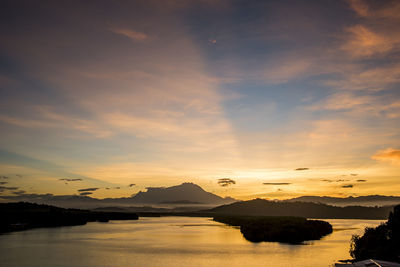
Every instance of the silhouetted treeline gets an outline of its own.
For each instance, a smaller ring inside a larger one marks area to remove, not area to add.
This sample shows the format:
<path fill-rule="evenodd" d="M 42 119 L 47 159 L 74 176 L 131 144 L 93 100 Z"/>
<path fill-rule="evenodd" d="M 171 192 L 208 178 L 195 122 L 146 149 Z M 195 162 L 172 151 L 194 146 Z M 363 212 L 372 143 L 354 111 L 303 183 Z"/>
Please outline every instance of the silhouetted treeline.
<path fill-rule="evenodd" d="M 110 220 L 138 220 L 138 215 L 133 213 L 111 212 L 95 212 L 86 210 L 72 209 L 67 209 L 46 205 L 33 204 L 33 203 L 20 202 L 18 203 L 0 203 L 0 214 L 1 218 L 0 223 L 0 233 L 34 228 L 47 227 L 82 225 L 94 221 L 106 222 Z"/>
<path fill-rule="evenodd" d="M 252 242 L 271 241 L 297 244 L 307 240 L 318 240 L 323 236 L 332 233 L 332 227 L 328 222 L 317 220 L 309 220 L 299 217 L 277 217 L 255 216 L 215 216 L 213 220 L 234 226 L 240 226 L 240 231 L 246 239 Z"/>
<path fill-rule="evenodd" d="M 365 228 L 365 232 L 363 236 L 354 235 L 351 242 L 350 255 L 356 260 L 363 260 L 372 258 L 374 259 L 391 261 L 400 262 L 400 205 L 396 205 L 390 214 L 388 221 L 374 228 Z"/>
<path fill-rule="evenodd" d="M 227 205 L 220 206 L 206 211 L 219 214 L 240 215 L 263 216 L 296 216 L 309 218 L 332 219 L 387 219 L 389 214 L 393 207 L 370 207 L 354 206 L 340 207 L 332 206 L 320 203 L 292 202 L 281 202 L 269 201 L 261 199 L 253 199 L 255 200 L 237 202 Z"/>

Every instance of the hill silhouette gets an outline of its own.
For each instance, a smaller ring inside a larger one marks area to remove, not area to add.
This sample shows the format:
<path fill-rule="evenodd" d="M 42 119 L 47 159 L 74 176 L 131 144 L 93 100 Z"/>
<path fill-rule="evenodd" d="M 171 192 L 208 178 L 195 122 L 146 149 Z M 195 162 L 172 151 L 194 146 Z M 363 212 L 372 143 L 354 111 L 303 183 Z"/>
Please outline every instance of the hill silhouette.
<path fill-rule="evenodd" d="M 330 205 L 341 206 L 355 206 L 353 205 L 362 206 L 386 206 L 390 205 L 392 206 L 400 204 L 400 197 L 398 196 L 369 195 L 366 196 L 350 197 L 339 198 L 341 197 L 317 196 L 303 196 L 295 198 L 284 200 L 284 202 L 308 202 L 321 203 Z"/>
<path fill-rule="evenodd" d="M 138 215 L 134 213 L 118 212 L 103 212 L 74 209 L 66 209 L 53 206 L 36 204 L 30 203 L 20 202 L 18 203 L 0 203 L 0 215 L 2 219 L 0 221 L 0 233 L 23 230 L 35 228 L 48 227 L 68 226 L 83 225 L 89 222 L 97 221 L 102 222 L 106 222 L 110 220 L 138 220 Z"/>
<path fill-rule="evenodd" d="M 213 208 L 204 212 L 208 212 L 218 214 L 257 216 L 296 216 L 309 218 L 332 219 L 336 218 L 339 219 L 386 219 L 391 211 L 392 207 L 388 206 L 384 207 L 367 207 L 355 206 L 339 207 L 318 203 L 296 202 L 278 202 L 261 199 L 253 199 L 255 200 L 236 202 L 234 203 Z"/>

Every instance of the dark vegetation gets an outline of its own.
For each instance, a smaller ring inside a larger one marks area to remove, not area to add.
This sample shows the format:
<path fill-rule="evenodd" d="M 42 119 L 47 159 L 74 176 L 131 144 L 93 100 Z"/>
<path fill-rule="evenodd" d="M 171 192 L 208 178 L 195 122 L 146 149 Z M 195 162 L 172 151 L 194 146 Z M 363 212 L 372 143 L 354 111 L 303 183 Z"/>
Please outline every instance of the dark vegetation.
<path fill-rule="evenodd" d="M 252 242 L 271 241 L 298 244 L 308 240 L 318 240 L 323 236 L 332 233 L 332 227 L 328 222 L 317 220 L 309 220 L 299 217 L 249 216 L 215 216 L 213 220 L 233 226 L 240 226 L 240 231 L 247 240 Z"/>
<path fill-rule="evenodd" d="M 52 206 L 28 203 L 24 202 L 19 202 L 17 203 L 0 203 L 0 214 L 1 218 L 0 223 L 0 233 L 44 227 L 70 226 L 77 225 L 83 225 L 89 222 L 97 221 L 102 222 L 106 222 L 110 220 L 138 220 L 138 215 L 133 213 L 113 212 L 100 212 L 75 209 L 65 209 Z"/>
<path fill-rule="evenodd" d="M 373 258 L 374 259 L 400 262 L 400 205 L 396 205 L 390 214 L 387 222 L 384 223 L 375 228 L 366 228 L 363 236 L 354 235 L 352 238 L 350 252 L 351 256 L 357 261 Z"/>
<path fill-rule="evenodd" d="M 393 207 L 392 206 L 380 207 L 373 207 L 351 206 L 342 207 L 332 206 L 320 203 L 296 202 L 278 202 L 259 199 L 253 199 L 255 200 L 237 202 L 230 204 L 220 206 L 206 211 L 216 214 L 238 215 L 257 216 L 294 216 L 310 218 L 329 219 L 387 219 L 389 214 Z"/>
<path fill-rule="evenodd" d="M 81 225 L 93 221 L 126 220 L 137 219 L 139 216 L 144 217 L 149 216 L 153 217 L 166 216 L 216 217 L 239 216 L 294 216 L 306 218 L 315 218 L 322 219 L 326 218 L 359 219 L 386 219 L 393 207 L 363 207 L 359 206 L 341 207 L 331 206 L 319 203 L 291 202 L 278 202 L 259 199 L 248 201 L 243 201 L 217 207 L 212 209 L 195 211 L 193 207 L 183 207 L 171 209 L 148 207 L 104 207 L 89 211 L 87 210 L 59 208 L 52 206 L 22 202 L 18 203 L 0 203 L 0 232 L 7 232 L 17 230 L 21 230 L 39 227 L 46 227 L 70 225 Z M 246 234 L 249 240 L 257 240 L 250 236 L 252 231 L 244 227 Z"/>

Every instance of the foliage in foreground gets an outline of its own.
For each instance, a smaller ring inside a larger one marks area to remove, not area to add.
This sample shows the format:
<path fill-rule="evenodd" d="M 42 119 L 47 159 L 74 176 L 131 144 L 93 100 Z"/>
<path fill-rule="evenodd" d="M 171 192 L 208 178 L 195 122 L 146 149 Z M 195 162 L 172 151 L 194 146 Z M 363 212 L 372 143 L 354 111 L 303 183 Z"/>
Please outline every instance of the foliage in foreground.
<path fill-rule="evenodd" d="M 356 260 L 363 260 L 371 258 L 381 260 L 400 262 L 400 205 L 396 205 L 391 213 L 390 213 L 388 221 L 375 228 L 365 228 L 364 236 L 354 235 L 352 238 L 350 252 L 351 256 Z"/>
<path fill-rule="evenodd" d="M 300 217 L 254 216 L 215 216 L 213 220 L 234 226 L 240 226 L 241 232 L 246 239 L 252 242 L 271 241 L 298 244 L 307 240 L 318 240 L 323 236 L 332 233 L 332 227 L 328 222 L 317 220 L 310 220 Z"/>

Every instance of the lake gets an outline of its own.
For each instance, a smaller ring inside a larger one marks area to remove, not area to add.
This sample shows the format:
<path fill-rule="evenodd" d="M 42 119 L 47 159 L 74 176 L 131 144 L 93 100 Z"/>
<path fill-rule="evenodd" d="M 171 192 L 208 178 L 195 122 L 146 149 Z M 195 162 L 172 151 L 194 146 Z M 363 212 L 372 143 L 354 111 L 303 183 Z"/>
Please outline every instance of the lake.
<path fill-rule="evenodd" d="M 216 222 L 209 218 L 181 217 L 147 217 L 134 221 L 111 221 L 107 223 L 91 223 L 81 226 L 36 229 L 0 235 L 0 266 L 65 267 L 77 266 L 82 267 L 92 267 L 105 266 L 116 267 L 139 266 L 285 266 L 330 266 L 338 260 L 351 258 L 348 251 L 352 234 L 362 234 L 365 226 L 378 226 L 383 221 L 373 220 L 347 220 L 336 219 L 328 220 L 333 226 L 334 232 L 320 240 L 308 242 L 304 245 L 291 245 L 272 242 L 252 243 L 244 239 L 239 229 Z"/>

